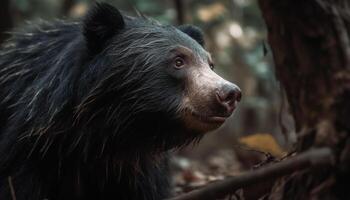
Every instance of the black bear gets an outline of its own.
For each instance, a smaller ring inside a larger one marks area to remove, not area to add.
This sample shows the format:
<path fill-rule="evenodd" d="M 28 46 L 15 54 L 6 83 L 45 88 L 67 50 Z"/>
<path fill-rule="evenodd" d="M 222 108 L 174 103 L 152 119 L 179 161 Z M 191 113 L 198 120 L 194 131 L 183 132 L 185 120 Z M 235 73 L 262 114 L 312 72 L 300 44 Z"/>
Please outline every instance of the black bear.
<path fill-rule="evenodd" d="M 233 84 L 223 79 L 212 71 L 213 65 L 210 55 L 204 48 L 203 33 L 196 27 L 189 25 L 178 27 L 162 25 L 146 17 L 133 17 L 122 14 L 115 8 L 105 3 L 97 3 L 81 21 L 58 21 L 51 23 L 43 22 L 35 24 L 15 33 L 3 46 L 0 53 L 0 199 L 5 200 L 11 199 L 15 196 L 17 200 L 57 200 L 78 199 L 158 200 L 170 196 L 169 176 L 167 172 L 167 152 L 198 140 L 208 131 L 218 128 L 233 111 L 241 96 L 239 88 Z"/>

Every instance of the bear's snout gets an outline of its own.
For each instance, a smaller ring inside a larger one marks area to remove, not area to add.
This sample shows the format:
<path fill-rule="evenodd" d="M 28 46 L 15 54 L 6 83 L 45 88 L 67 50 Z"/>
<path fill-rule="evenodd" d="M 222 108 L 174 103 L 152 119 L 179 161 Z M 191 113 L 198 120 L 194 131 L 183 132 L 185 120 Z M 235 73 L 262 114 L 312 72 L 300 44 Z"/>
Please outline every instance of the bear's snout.
<path fill-rule="evenodd" d="M 242 98 L 242 94 L 240 88 L 234 84 L 226 80 L 217 74 L 206 65 L 201 65 L 198 67 L 193 67 L 189 72 L 187 85 L 188 87 L 185 91 L 185 97 L 182 102 L 181 107 L 182 118 L 185 123 L 187 128 L 193 130 L 204 133 L 219 128 L 226 120 L 226 119 L 232 115 L 238 103 Z"/>
<path fill-rule="evenodd" d="M 236 106 L 236 102 L 238 102 L 240 101 L 242 96 L 241 91 L 239 87 L 231 83 L 227 83 L 223 85 L 216 91 L 216 99 L 219 104 L 225 109 L 226 113 L 227 116 L 231 115 L 233 112 Z"/>

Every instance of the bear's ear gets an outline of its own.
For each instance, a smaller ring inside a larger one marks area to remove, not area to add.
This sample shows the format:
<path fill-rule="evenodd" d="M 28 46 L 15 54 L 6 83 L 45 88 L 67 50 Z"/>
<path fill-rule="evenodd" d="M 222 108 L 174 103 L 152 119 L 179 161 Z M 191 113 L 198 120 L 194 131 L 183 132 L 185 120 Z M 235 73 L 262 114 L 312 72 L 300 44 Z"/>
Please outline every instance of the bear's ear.
<path fill-rule="evenodd" d="M 85 37 L 89 51 L 96 53 L 102 50 L 103 47 L 109 39 L 113 36 L 120 30 L 124 28 L 125 24 L 123 17 L 119 10 L 112 6 L 106 3 L 95 3 L 95 5 L 89 10 L 84 19 L 83 24 L 83 33 Z"/>
<path fill-rule="evenodd" d="M 188 35 L 196 41 L 203 47 L 205 46 L 204 36 L 203 31 L 199 28 L 195 26 L 191 25 L 182 25 L 177 28 Z"/>

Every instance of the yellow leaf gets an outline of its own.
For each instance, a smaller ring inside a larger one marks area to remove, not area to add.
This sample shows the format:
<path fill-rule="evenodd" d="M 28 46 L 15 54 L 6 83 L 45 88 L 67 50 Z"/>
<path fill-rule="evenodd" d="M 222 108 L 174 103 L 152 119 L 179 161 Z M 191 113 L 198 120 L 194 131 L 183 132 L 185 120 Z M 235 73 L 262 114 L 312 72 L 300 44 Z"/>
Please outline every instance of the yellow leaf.
<path fill-rule="evenodd" d="M 259 133 L 260 134 L 255 134 L 243 137 L 240 138 L 239 141 L 242 145 L 243 144 L 249 148 L 260 151 L 267 152 L 276 157 L 283 157 L 281 156 L 285 155 L 285 151 L 283 149 L 277 142 L 273 136 L 269 134 L 265 134 Z"/>

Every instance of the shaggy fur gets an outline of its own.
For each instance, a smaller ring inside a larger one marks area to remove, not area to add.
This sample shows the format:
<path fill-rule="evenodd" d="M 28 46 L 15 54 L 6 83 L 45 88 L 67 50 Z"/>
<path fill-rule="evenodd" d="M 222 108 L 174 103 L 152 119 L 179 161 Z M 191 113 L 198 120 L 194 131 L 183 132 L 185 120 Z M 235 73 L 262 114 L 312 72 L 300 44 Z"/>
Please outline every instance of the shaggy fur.
<path fill-rule="evenodd" d="M 22 31 L 16 32 L 0 51 L 0 199 L 6 200 L 11 199 L 9 183 L 10 179 L 18 200 L 61 199 L 86 199 L 153 200 L 162 199 L 169 195 L 169 182 L 167 177 L 165 157 L 167 151 L 190 143 L 201 138 L 197 133 L 186 131 L 179 119 L 180 105 L 182 97 L 183 84 L 166 73 L 165 67 L 169 62 L 166 56 L 173 46 L 180 45 L 190 48 L 200 56 L 204 55 L 204 51 L 199 43 L 175 27 L 160 25 L 148 19 L 123 16 L 114 8 L 105 4 L 97 4 L 82 21 L 74 22 L 57 21 L 53 23 L 42 22 L 30 25 Z M 186 27 L 196 37 L 200 37 L 200 44 L 204 40 L 194 28 Z"/>

